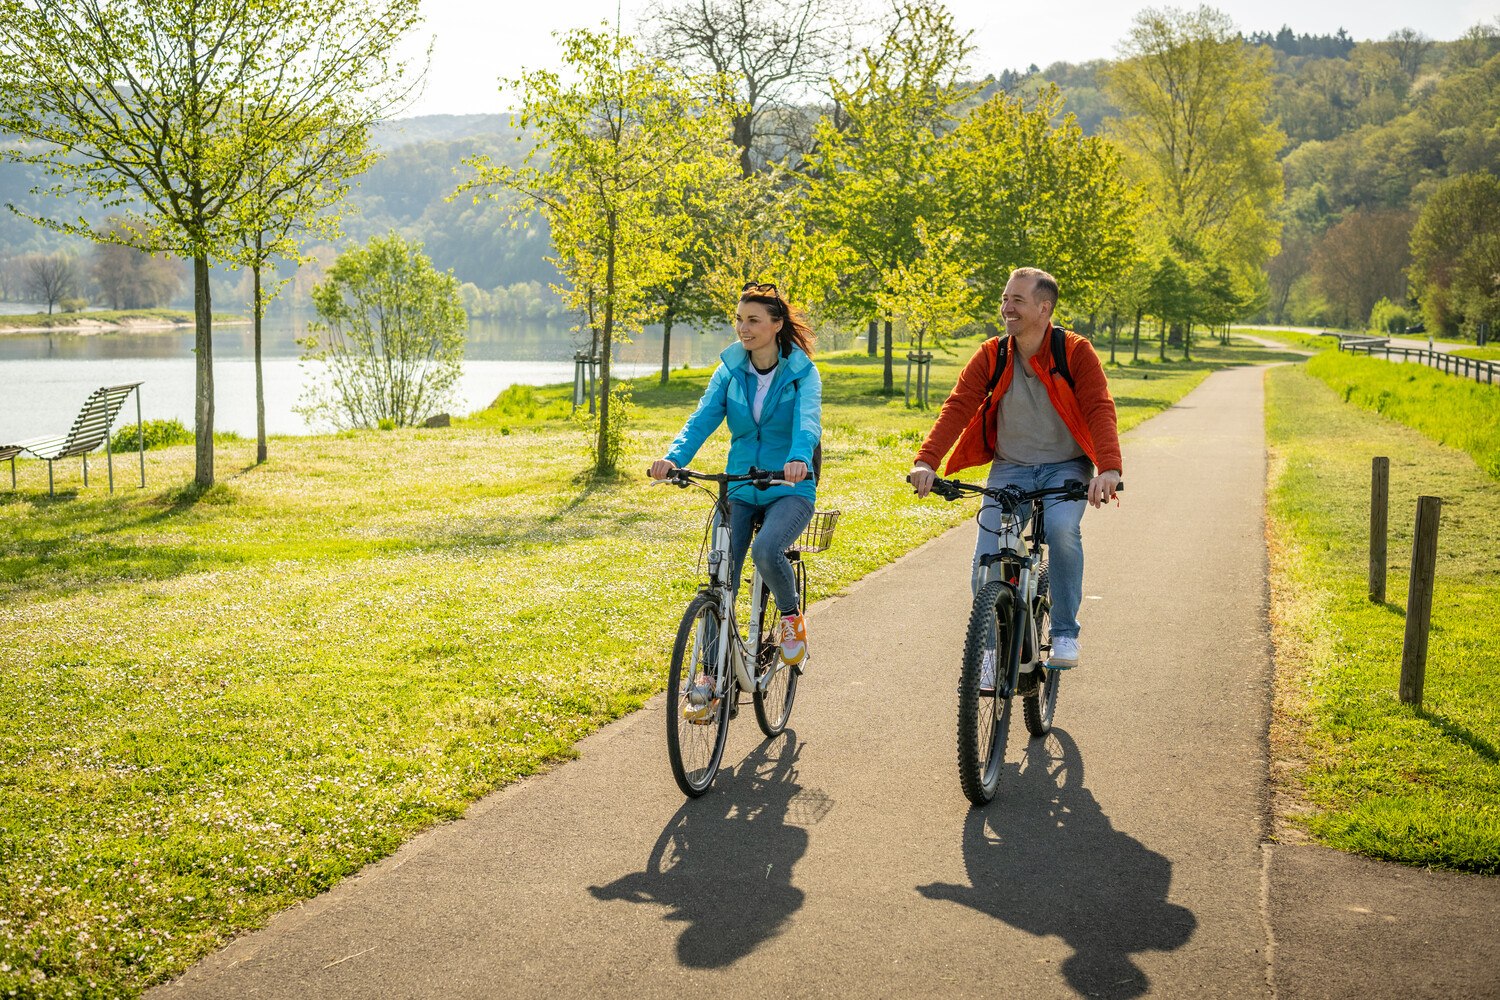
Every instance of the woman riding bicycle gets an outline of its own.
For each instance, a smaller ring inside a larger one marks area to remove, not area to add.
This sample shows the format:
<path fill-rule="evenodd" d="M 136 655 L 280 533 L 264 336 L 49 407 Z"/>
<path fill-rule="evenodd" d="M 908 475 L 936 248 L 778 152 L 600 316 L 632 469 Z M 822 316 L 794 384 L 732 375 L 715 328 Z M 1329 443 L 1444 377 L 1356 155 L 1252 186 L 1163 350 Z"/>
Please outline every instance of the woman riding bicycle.
<path fill-rule="evenodd" d="M 731 489 L 731 581 L 737 592 L 747 548 L 773 595 L 783 620 L 779 654 L 786 664 L 801 664 L 807 653 L 806 626 L 799 606 L 794 571 L 785 553 L 806 529 L 814 510 L 817 483 L 810 473 L 821 434 L 821 381 L 811 357 L 813 334 L 804 317 L 792 310 L 773 283 L 746 283 L 737 305 L 735 327 L 739 339 L 726 348 L 697 407 L 664 457 L 651 464 L 651 478 L 664 479 L 672 469 L 685 466 L 719 425 L 727 421 L 732 436 L 725 472 L 744 475 L 753 467 L 777 471 L 786 484 L 761 490 L 746 482 Z M 761 528 L 750 544 L 758 520 Z"/>

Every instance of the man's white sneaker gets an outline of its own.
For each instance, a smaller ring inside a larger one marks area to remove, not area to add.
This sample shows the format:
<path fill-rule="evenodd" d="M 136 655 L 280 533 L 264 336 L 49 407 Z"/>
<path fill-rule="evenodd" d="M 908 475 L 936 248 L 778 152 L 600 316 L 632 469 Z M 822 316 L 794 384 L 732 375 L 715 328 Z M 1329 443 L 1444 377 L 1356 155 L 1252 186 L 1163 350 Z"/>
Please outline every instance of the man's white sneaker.
<path fill-rule="evenodd" d="M 1048 665 L 1051 669 L 1065 669 L 1078 666 L 1080 653 L 1077 637 L 1065 636 L 1053 636 L 1051 653 L 1049 658 Z"/>

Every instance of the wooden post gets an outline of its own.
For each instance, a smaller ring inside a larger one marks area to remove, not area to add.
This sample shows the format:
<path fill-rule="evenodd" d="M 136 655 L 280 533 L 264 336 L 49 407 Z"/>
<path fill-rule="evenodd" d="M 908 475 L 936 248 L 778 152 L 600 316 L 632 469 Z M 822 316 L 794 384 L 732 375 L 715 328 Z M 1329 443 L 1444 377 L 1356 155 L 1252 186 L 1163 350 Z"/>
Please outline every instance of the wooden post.
<path fill-rule="evenodd" d="M 1419 496 L 1418 501 L 1406 616 L 1399 694 L 1402 703 L 1421 705 L 1423 692 L 1434 581 L 1438 530 L 1441 506 L 1440 497 Z"/>
<path fill-rule="evenodd" d="M 1369 600 L 1379 605 L 1385 601 L 1386 591 L 1389 457 L 1375 457 L 1372 462 L 1369 558 Z"/>

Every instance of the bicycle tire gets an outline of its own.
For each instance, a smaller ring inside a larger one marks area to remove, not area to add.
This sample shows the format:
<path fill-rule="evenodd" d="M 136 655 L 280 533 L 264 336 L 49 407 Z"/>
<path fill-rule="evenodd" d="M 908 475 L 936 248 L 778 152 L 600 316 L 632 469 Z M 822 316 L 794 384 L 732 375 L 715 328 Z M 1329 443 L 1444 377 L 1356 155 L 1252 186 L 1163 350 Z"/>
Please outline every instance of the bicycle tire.
<path fill-rule="evenodd" d="M 1051 732 L 1062 671 L 1045 668 L 1040 684 L 1034 692 L 1023 699 L 1023 715 L 1028 732 L 1033 737 L 1044 737 Z M 1050 598 L 1049 587 L 1050 579 L 1047 567 L 1043 564 L 1039 577 L 1036 597 L 1033 603 L 1033 620 L 1038 643 L 1050 648 Z"/>
<path fill-rule="evenodd" d="M 1010 720 L 1011 698 L 999 696 L 998 690 L 1006 683 L 1005 672 L 1013 642 L 1012 614 L 1015 590 L 1004 582 L 997 581 L 984 585 L 975 596 L 965 641 L 958 702 L 957 752 L 960 783 L 966 797 L 976 806 L 988 805 L 998 790 Z M 981 695 L 980 684 L 984 653 L 989 649 L 995 653 L 997 694 Z"/>
<path fill-rule="evenodd" d="M 716 595 L 704 593 L 694 598 L 685 611 L 674 642 L 667 691 L 666 721 L 668 754 L 674 778 L 684 794 L 695 798 L 704 794 L 710 787 L 720 766 L 727 737 L 729 704 L 737 697 L 731 671 L 729 690 L 706 720 L 695 722 L 685 717 L 687 693 L 698 673 L 707 672 L 711 676 L 714 669 L 714 636 L 721 636 L 726 624 Z"/>
<path fill-rule="evenodd" d="M 757 721 L 763 733 L 769 738 L 780 735 L 786 728 L 795 698 L 801 671 L 781 662 L 778 645 L 781 617 L 767 586 L 762 584 L 760 620 L 758 626 L 761 639 L 758 676 L 768 670 L 775 671 L 764 690 L 757 688 L 752 695 Z M 806 603 L 805 566 L 799 561 L 794 564 L 798 595 L 798 606 L 805 611 Z"/>

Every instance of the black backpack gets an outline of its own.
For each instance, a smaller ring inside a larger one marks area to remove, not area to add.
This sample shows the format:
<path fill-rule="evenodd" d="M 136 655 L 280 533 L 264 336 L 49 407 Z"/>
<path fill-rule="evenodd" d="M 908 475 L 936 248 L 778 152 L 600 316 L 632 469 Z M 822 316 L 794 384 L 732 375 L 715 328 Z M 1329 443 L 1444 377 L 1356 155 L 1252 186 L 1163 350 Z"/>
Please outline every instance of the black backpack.
<path fill-rule="evenodd" d="M 1065 331 L 1061 326 L 1051 326 L 1051 351 L 1053 366 L 1051 374 L 1060 375 L 1067 383 L 1071 389 L 1077 389 L 1068 366 Z M 988 384 L 986 400 L 992 395 L 1006 364 L 1009 336 L 1000 339 L 998 347 L 996 364 Z"/>

